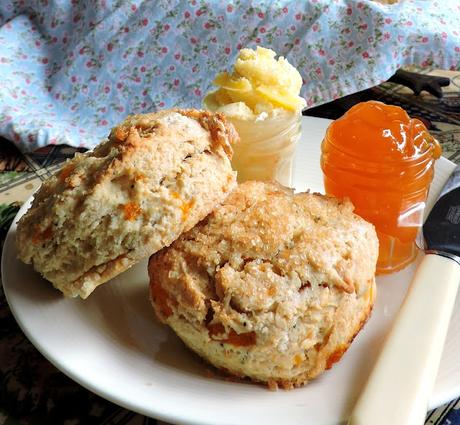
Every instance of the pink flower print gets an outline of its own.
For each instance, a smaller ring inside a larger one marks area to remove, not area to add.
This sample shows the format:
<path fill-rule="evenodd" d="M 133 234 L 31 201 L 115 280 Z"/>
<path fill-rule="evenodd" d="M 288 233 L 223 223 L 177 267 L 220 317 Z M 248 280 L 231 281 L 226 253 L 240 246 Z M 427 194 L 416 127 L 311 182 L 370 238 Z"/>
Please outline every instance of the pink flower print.
<path fill-rule="evenodd" d="M 208 30 L 212 28 L 214 26 L 208 21 L 204 24 L 204 28 Z"/>
<path fill-rule="evenodd" d="M 458 46 L 456 46 L 454 50 L 456 51 L 454 52 L 460 53 L 460 47 Z"/>
<path fill-rule="evenodd" d="M 257 16 L 261 19 L 264 19 L 265 16 L 263 12 L 258 12 Z"/>
<path fill-rule="evenodd" d="M 241 43 L 238 43 L 236 47 L 237 49 L 238 50 L 239 50 L 243 47 Z"/>
<path fill-rule="evenodd" d="M 149 22 L 147 18 L 144 18 L 141 22 L 143 26 L 147 26 Z"/>
<path fill-rule="evenodd" d="M 36 47 L 40 47 L 41 46 L 41 42 L 37 40 L 36 42 L 35 40 L 35 43 Z"/>
<path fill-rule="evenodd" d="M 351 41 L 348 43 L 348 47 L 350 48 L 353 47 L 354 43 L 355 42 Z"/>
<path fill-rule="evenodd" d="M 229 55 L 231 51 L 230 47 L 226 47 L 224 50 L 225 54 Z"/>
<path fill-rule="evenodd" d="M 179 79 L 175 79 L 173 83 L 175 87 L 178 87 L 180 83 Z"/>
<path fill-rule="evenodd" d="M 316 24 L 315 23 L 312 27 L 312 30 L 315 32 L 317 32 L 319 28 L 320 27 Z"/>
<path fill-rule="evenodd" d="M 142 102 L 140 106 L 143 108 L 145 108 L 147 106 L 146 102 Z"/>
<path fill-rule="evenodd" d="M 369 57 L 369 53 L 366 51 L 362 53 L 362 57 L 365 59 L 368 59 Z"/>
<path fill-rule="evenodd" d="M 227 11 L 228 13 L 232 13 L 233 9 L 233 6 L 232 5 L 228 5 L 227 7 Z"/>
<path fill-rule="evenodd" d="M 56 100 L 60 99 L 60 93 L 56 93 L 55 95 L 55 99 L 58 99 Z"/>
<path fill-rule="evenodd" d="M 105 107 L 103 107 L 99 110 L 103 113 L 106 113 L 107 112 L 107 108 Z"/>
<path fill-rule="evenodd" d="M 78 23 L 78 22 L 81 18 L 82 17 L 78 14 L 74 16 L 73 19 L 73 23 Z"/>
<path fill-rule="evenodd" d="M 71 82 L 74 83 L 77 81 L 77 77 L 76 76 L 72 76 L 71 78 Z"/>
<path fill-rule="evenodd" d="M 112 43 L 108 43 L 107 45 L 107 49 L 110 53 L 113 49 L 113 45 Z"/>
<path fill-rule="evenodd" d="M 335 64 L 335 60 L 334 59 L 330 59 L 328 63 L 331 65 L 334 65 Z"/>
<path fill-rule="evenodd" d="M 259 31 L 259 32 L 263 34 L 263 33 L 267 32 L 266 31 L 265 27 L 261 27 Z"/>
<path fill-rule="evenodd" d="M 398 35 L 398 42 L 402 42 L 404 39 L 404 38 L 402 35 Z"/>
<path fill-rule="evenodd" d="M 178 60 L 180 59 L 181 55 L 178 53 L 177 52 L 174 56 L 175 59 Z"/>
<path fill-rule="evenodd" d="M 199 9 L 195 12 L 195 13 L 197 17 L 200 17 L 203 13 L 203 11 Z"/>
<path fill-rule="evenodd" d="M 136 5 L 132 4 L 134 5 L 131 5 L 131 9 L 134 13 L 137 9 Z"/>
<path fill-rule="evenodd" d="M 255 39 L 256 43 L 260 43 L 261 41 L 262 40 L 258 37 Z"/>
<path fill-rule="evenodd" d="M 8 63 L 8 61 L 6 57 L 1 57 L 0 59 L 0 63 Z"/>
<path fill-rule="evenodd" d="M 102 120 L 101 120 L 100 124 L 104 126 L 108 125 L 108 121 L 104 119 Z"/>
<path fill-rule="evenodd" d="M 296 26 L 292 25 L 291 25 L 290 29 L 293 31 L 297 30 L 296 29 Z"/>
<path fill-rule="evenodd" d="M 197 43 L 197 39 L 193 37 L 192 38 L 191 36 L 190 41 L 192 44 L 196 44 Z"/>
<path fill-rule="evenodd" d="M 284 14 L 287 14 L 288 12 L 288 8 L 287 7 L 283 7 L 282 11 L 283 11 Z"/>
<path fill-rule="evenodd" d="M 57 37 L 53 37 L 52 40 L 53 43 L 55 43 L 59 40 L 58 39 Z"/>
<path fill-rule="evenodd" d="M 140 69 L 140 70 L 143 74 L 146 70 L 146 67 L 145 66 L 141 66 Z"/>
<path fill-rule="evenodd" d="M 189 11 L 185 11 L 184 16 L 186 19 L 190 17 L 191 15 Z"/>
<path fill-rule="evenodd" d="M 68 39 L 65 35 L 62 39 L 62 43 L 65 44 L 67 44 L 68 40 Z"/>
<path fill-rule="evenodd" d="M 384 40 L 389 40 L 390 38 L 390 33 L 386 32 L 383 36 Z"/>
<path fill-rule="evenodd" d="M 163 28 L 165 30 L 163 31 L 168 31 L 170 29 L 170 25 L 169 24 L 165 24 Z"/>
<path fill-rule="evenodd" d="M 41 61 L 43 64 L 47 64 L 48 62 L 48 58 L 44 57 L 46 58 L 42 58 Z"/>
<path fill-rule="evenodd" d="M 408 26 L 412 26 L 413 25 L 412 21 L 407 21 L 406 24 Z"/>
<path fill-rule="evenodd" d="M 175 70 L 175 66 L 174 65 L 170 65 L 169 69 L 170 71 L 174 71 Z"/>
<path fill-rule="evenodd" d="M 124 107 L 121 105 L 115 108 L 121 113 L 122 112 L 124 112 Z"/>
<path fill-rule="evenodd" d="M 325 51 L 323 49 L 319 49 L 318 52 L 318 53 L 320 56 L 324 56 L 325 55 Z"/>
<path fill-rule="evenodd" d="M 195 95 L 197 96 L 201 96 L 201 94 L 202 94 L 200 89 L 198 88 L 194 90 Z"/>
<path fill-rule="evenodd" d="M 134 80 L 136 83 L 140 83 L 141 82 L 141 78 L 138 76 L 137 77 L 136 76 Z"/>
<path fill-rule="evenodd" d="M 148 91 L 146 88 L 142 93 L 143 96 L 147 96 L 148 95 Z"/>
<path fill-rule="evenodd" d="M 315 71 L 315 72 L 317 75 L 321 75 L 321 68 L 318 67 Z"/>
<path fill-rule="evenodd" d="M 138 57 L 142 58 L 144 56 L 144 52 L 142 51 L 138 51 L 137 54 Z"/>
<path fill-rule="evenodd" d="M 351 7 L 348 7 L 346 11 L 347 15 L 352 15 L 353 12 Z"/>
<path fill-rule="evenodd" d="M 294 40 L 294 44 L 297 45 L 301 44 L 300 43 L 300 39 L 298 38 L 297 38 Z"/>
<path fill-rule="evenodd" d="M 127 33 L 129 32 L 129 28 L 128 27 L 124 27 L 124 32 Z"/>
<path fill-rule="evenodd" d="M 392 19 L 390 18 L 385 18 L 384 22 L 387 24 L 391 24 L 392 23 Z"/>
<path fill-rule="evenodd" d="M 116 86 L 118 90 L 122 89 L 123 85 L 121 82 L 118 82 Z"/>
<path fill-rule="evenodd" d="M 442 36 L 443 39 L 447 39 L 447 35 L 448 36 L 446 32 L 442 32 L 441 36 Z"/>
<path fill-rule="evenodd" d="M 422 37 L 422 41 L 423 43 L 427 43 L 429 39 L 427 38 L 429 37 L 424 36 L 426 37 Z"/>
<path fill-rule="evenodd" d="M 297 20 L 301 20 L 302 16 L 302 14 L 301 13 L 297 13 L 295 16 L 296 21 Z"/>
<path fill-rule="evenodd" d="M 369 27 L 368 26 L 366 23 L 359 26 L 359 28 L 363 30 L 365 30 Z"/>
<path fill-rule="evenodd" d="M 165 104 L 163 101 L 159 103 L 160 108 L 161 107 L 164 107 L 165 105 Z"/>
<path fill-rule="evenodd" d="M 162 47 L 161 51 L 164 55 L 165 54 L 168 52 L 168 49 L 165 45 L 164 47 Z"/>

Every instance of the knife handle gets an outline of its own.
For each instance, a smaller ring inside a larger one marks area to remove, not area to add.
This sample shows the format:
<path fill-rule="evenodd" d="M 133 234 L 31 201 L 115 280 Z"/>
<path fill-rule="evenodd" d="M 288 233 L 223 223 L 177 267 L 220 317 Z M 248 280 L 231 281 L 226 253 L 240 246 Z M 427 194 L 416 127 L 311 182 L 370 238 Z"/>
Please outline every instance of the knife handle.
<path fill-rule="evenodd" d="M 419 425 L 424 423 L 431 393 L 437 372 L 460 279 L 460 265 L 453 260 L 434 254 L 426 254 L 417 270 L 402 306 L 384 343 L 383 348 L 349 419 L 348 425 Z"/>

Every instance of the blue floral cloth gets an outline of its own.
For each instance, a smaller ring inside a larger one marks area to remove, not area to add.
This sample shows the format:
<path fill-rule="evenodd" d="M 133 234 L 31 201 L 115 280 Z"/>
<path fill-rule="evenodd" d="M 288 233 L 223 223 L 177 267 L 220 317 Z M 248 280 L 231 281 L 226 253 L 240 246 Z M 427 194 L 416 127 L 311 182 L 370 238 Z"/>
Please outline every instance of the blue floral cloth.
<path fill-rule="evenodd" d="M 340 0 L 280 1 L 160 0 L 14 0 L 0 2 L 0 135 L 17 143 L 21 150 L 30 151 L 44 145 L 61 143 L 91 148 L 107 136 L 111 127 L 127 115 L 171 107 L 200 107 L 203 95 L 212 88 L 212 81 L 217 72 L 230 67 L 240 48 L 260 45 L 271 48 L 295 65 L 304 79 L 302 93 L 309 107 L 376 85 L 392 76 L 399 67 L 411 64 L 452 69 L 460 69 L 460 2 L 456 0 L 402 0 L 390 6 L 373 1 Z"/>

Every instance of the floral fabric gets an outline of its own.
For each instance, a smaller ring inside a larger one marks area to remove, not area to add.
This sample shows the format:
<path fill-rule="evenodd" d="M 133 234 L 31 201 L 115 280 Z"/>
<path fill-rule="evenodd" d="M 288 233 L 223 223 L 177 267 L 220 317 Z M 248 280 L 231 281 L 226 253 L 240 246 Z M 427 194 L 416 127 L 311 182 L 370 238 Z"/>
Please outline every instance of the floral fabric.
<path fill-rule="evenodd" d="M 302 92 L 309 107 L 376 85 L 392 76 L 397 69 L 405 65 L 436 66 L 445 69 L 460 69 L 460 3 L 456 0 L 401 0 L 392 6 L 364 0 L 279 0 L 225 1 L 215 0 L 15 0 L 0 2 L 0 135 L 14 141 L 25 152 L 49 144 L 66 144 L 91 148 L 105 138 L 113 125 L 129 114 L 145 112 L 168 107 L 200 107 L 203 95 L 212 88 L 212 81 L 217 72 L 230 67 L 240 48 L 259 45 L 273 49 L 297 67 L 304 80 Z"/>

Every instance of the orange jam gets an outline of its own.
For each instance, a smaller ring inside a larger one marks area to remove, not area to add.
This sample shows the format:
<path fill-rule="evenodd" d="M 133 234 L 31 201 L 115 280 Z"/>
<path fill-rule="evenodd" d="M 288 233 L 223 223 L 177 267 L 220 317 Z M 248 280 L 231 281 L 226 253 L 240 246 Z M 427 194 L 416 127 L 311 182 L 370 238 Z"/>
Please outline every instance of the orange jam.
<path fill-rule="evenodd" d="M 356 213 L 375 225 L 379 239 L 380 246 L 377 267 L 377 274 L 394 272 L 401 269 L 411 262 L 417 254 L 415 239 L 422 223 L 425 203 L 434 172 L 434 160 L 441 156 L 441 148 L 437 141 L 430 135 L 425 126 L 420 120 L 410 118 L 402 108 L 374 101 L 357 104 L 329 126 L 322 144 L 321 166 L 323 171 L 326 192 L 339 198 L 348 197 L 354 204 Z"/>

